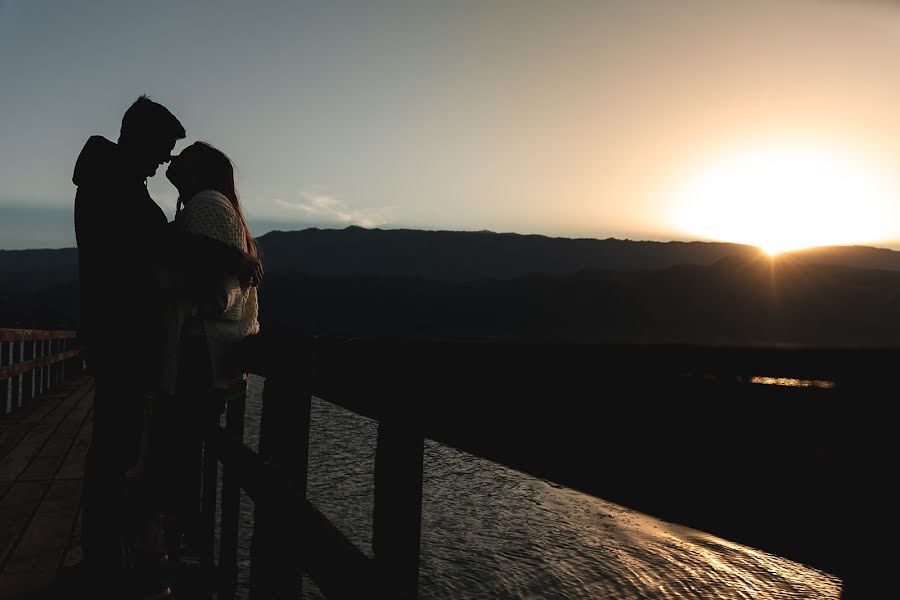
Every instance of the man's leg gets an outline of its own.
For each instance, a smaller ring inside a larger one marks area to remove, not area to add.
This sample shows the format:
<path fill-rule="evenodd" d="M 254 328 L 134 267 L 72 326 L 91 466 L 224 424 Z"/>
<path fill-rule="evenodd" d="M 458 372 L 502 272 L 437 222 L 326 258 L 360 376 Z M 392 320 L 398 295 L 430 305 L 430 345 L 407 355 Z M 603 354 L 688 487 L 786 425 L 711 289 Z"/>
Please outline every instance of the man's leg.
<path fill-rule="evenodd" d="M 193 338 L 187 335 L 181 342 L 177 391 L 169 417 L 172 434 L 169 447 L 172 467 L 170 471 L 170 486 L 168 490 L 168 512 L 175 545 L 179 546 L 183 535 L 185 544 L 190 548 L 196 542 L 200 520 L 201 477 L 202 469 L 202 423 L 199 417 L 199 408 L 210 393 L 211 375 L 209 364 L 209 353 L 205 338 Z"/>
<path fill-rule="evenodd" d="M 167 551 L 173 559 L 178 557 L 180 536 L 185 521 L 191 519 L 188 508 L 192 500 L 199 503 L 199 491 L 192 493 L 192 482 L 193 460 L 195 456 L 199 466 L 199 449 L 194 451 L 190 425 L 185 412 L 179 405 L 175 397 L 161 395 L 154 400 L 153 419 L 149 468 L 143 482 L 144 493 L 153 508 L 153 516 L 162 515 L 162 528 L 165 532 Z"/>
<path fill-rule="evenodd" d="M 95 390 L 92 438 L 86 461 L 83 494 L 81 543 L 85 560 L 88 565 L 100 569 L 124 569 L 130 567 L 130 558 L 125 536 L 127 496 L 125 473 L 137 460 L 141 431 L 142 398 L 130 381 L 125 370 L 114 365 L 104 365 L 95 369 Z"/>
<path fill-rule="evenodd" d="M 82 515 L 82 540 L 86 593 L 98 598 L 158 600 L 169 597 L 172 593 L 160 564 L 148 564 L 145 543 L 148 509 L 153 503 L 153 498 L 146 495 L 139 478 L 129 482 L 128 472 L 134 473 L 141 457 L 142 434 L 145 426 L 145 411 L 149 398 L 129 366 L 105 363 L 103 368 L 94 368 L 95 386 L 94 429 L 86 463 Z"/>

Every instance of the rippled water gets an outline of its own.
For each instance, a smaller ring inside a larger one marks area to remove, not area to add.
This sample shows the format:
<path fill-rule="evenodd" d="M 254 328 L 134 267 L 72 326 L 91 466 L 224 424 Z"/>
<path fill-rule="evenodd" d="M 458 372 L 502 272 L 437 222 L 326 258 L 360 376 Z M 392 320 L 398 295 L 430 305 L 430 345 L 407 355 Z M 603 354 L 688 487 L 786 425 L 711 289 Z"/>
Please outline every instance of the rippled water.
<path fill-rule="evenodd" d="M 687 528 L 662 521 L 597 498 L 538 479 L 477 457 L 426 441 L 419 593 L 421 598 L 462 599 L 705 599 L 817 599 L 840 598 L 840 580 L 809 567 Z M 313 404 L 310 440 L 309 498 L 359 547 L 371 557 L 373 475 L 377 423 L 315 399 Z M 240 568 L 238 596 L 246 599 L 249 574 L 249 545 L 252 528 L 252 501 L 243 497 L 239 554 Z M 255 448 L 258 435 L 262 380 L 252 376 L 249 389 L 245 441 Z M 323 598 L 313 583 L 304 579 L 304 598 Z"/>

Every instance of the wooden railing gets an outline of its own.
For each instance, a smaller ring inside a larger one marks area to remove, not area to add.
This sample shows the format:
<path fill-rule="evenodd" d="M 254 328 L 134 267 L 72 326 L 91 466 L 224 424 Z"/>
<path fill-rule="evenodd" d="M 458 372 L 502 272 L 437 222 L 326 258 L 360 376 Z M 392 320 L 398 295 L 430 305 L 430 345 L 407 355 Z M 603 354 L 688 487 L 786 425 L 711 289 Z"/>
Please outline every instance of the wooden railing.
<path fill-rule="evenodd" d="M 64 379 L 66 375 L 67 365 L 70 371 L 77 366 L 73 361 L 79 361 L 80 350 L 77 346 L 76 333 L 72 331 L 53 331 L 22 329 L 0 329 L 0 415 L 8 414 L 20 407 L 37 395 L 43 393 Z"/>
<path fill-rule="evenodd" d="M 894 426 L 889 422 L 896 386 L 892 380 L 900 349 L 795 349 L 670 346 L 533 344 L 313 339 L 257 335 L 245 342 L 246 370 L 266 377 L 258 454 L 243 443 L 243 403 L 229 405 L 226 427 L 212 426 L 207 436 L 207 483 L 215 480 L 216 460 L 223 462 L 219 599 L 233 595 L 236 572 L 239 491 L 242 487 L 255 503 L 250 575 L 250 598 L 299 598 L 301 572 L 309 574 L 328 598 L 417 597 L 424 441 L 425 437 L 520 470 L 651 514 L 805 563 L 842 577 L 845 583 L 844 598 L 863 597 L 889 578 L 890 569 L 879 571 L 875 542 L 896 532 Z M 353 544 L 306 497 L 311 396 L 378 421 L 372 558 Z M 206 484 L 203 502 L 208 532 L 204 561 L 211 566 L 216 487 Z M 869 515 L 878 522 L 860 526 L 860 515 Z"/>

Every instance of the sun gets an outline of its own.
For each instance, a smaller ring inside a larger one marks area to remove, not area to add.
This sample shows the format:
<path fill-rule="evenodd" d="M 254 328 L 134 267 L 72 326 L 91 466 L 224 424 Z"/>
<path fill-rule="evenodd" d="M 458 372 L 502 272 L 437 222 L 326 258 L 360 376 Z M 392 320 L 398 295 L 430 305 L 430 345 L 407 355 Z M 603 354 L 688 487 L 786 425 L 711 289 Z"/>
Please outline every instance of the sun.
<path fill-rule="evenodd" d="M 851 154 L 820 145 L 768 144 L 748 148 L 707 164 L 680 186 L 672 204 L 674 225 L 679 231 L 695 237 L 755 245 L 772 255 L 785 251 L 816 246 L 866 243 L 886 239 L 895 220 L 894 207 L 896 201 L 882 177 Z"/>

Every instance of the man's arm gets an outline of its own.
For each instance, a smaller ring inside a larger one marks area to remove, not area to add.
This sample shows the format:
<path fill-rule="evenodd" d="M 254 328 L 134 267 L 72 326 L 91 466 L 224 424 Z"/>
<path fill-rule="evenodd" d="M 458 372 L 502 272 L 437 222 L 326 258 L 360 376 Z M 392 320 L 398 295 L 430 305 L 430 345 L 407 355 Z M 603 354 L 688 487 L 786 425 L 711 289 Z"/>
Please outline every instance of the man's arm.
<path fill-rule="evenodd" d="M 165 259 L 166 266 L 171 269 L 185 281 L 210 280 L 220 281 L 227 276 L 236 276 L 243 288 L 259 285 L 263 275 L 262 265 L 258 259 L 230 245 L 205 235 L 188 233 L 175 228 L 171 223 L 168 229 L 166 246 L 169 250 Z"/>

